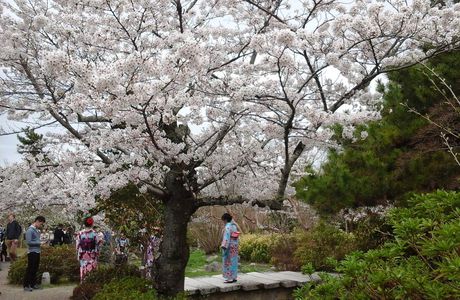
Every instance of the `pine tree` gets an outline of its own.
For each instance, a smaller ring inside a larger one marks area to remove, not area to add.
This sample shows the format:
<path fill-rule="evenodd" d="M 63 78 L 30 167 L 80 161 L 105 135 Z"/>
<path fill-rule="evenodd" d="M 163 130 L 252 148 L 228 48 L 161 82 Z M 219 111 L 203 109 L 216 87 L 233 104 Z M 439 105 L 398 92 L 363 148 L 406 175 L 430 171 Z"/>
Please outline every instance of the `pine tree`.
<path fill-rule="evenodd" d="M 460 128 L 460 116 L 447 108 L 441 96 L 425 73 L 425 66 L 416 66 L 410 69 L 389 74 L 390 81 L 386 87 L 381 86 L 384 96 L 381 120 L 357 127 L 354 133 L 357 142 L 342 137 L 342 127 L 335 126 L 336 139 L 342 146 L 342 150 L 330 149 L 327 161 L 318 172 L 307 166 L 310 175 L 304 177 L 295 184 L 298 197 L 311 204 L 322 214 L 331 214 L 348 207 L 369 206 L 391 202 L 401 203 L 410 192 L 427 192 L 438 188 L 453 189 L 459 188 L 460 169 L 448 152 L 440 136 L 439 128 L 407 110 L 409 106 L 422 114 L 428 114 L 437 119 L 449 122 L 451 127 Z M 458 83 L 460 78 L 460 52 L 457 51 L 432 60 L 428 64 L 453 87 L 456 94 L 460 92 Z M 367 139 L 360 140 L 362 131 L 367 131 Z"/>

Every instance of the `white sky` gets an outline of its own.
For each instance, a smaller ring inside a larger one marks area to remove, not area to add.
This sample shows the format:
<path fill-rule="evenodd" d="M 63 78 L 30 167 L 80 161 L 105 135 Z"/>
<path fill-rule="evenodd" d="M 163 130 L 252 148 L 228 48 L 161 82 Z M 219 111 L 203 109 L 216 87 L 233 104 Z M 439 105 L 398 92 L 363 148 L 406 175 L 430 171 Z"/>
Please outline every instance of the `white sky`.
<path fill-rule="evenodd" d="M 6 136 L 0 136 L 0 166 L 4 166 L 16 162 L 20 162 L 21 156 L 17 151 L 17 146 L 18 140 L 16 135 L 8 135 Z M 6 129 L 12 126 L 13 122 L 8 120 L 7 120 L 5 116 L 0 116 L 0 127 Z"/>

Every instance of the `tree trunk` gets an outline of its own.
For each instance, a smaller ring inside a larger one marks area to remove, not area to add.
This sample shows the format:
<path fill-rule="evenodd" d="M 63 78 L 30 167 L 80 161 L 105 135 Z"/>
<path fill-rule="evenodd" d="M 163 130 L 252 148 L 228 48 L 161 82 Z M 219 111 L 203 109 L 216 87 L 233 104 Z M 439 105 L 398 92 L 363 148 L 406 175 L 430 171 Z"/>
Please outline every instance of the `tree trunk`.
<path fill-rule="evenodd" d="M 160 248 L 161 255 L 155 263 L 156 267 L 156 271 L 154 275 L 155 281 L 155 285 L 159 294 L 166 296 L 173 296 L 184 291 L 184 284 L 185 270 L 189 257 L 189 247 L 187 243 L 187 226 L 191 216 L 195 211 L 193 194 L 185 189 L 183 184 L 177 181 L 177 177 L 168 182 L 172 185 L 167 187 L 170 192 L 170 197 L 165 201 L 163 238 Z"/>

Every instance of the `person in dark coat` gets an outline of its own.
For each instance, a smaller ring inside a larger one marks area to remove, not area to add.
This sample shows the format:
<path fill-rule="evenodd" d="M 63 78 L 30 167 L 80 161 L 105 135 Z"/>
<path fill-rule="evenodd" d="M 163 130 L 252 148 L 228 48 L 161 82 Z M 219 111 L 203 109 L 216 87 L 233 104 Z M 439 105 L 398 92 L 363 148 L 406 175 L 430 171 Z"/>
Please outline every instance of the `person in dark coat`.
<path fill-rule="evenodd" d="M 2 261 L 0 262 L 7 261 L 8 257 L 7 252 L 7 248 L 5 238 L 5 233 L 3 228 L 0 228 L 0 261 Z"/>
<path fill-rule="evenodd" d="M 17 248 L 19 245 L 19 238 L 21 234 L 22 230 L 21 226 L 19 224 L 15 219 L 15 215 L 11 213 L 8 217 L 8 222 L 6 230 L 6 243 L 11 261 L 15 261 L 17 258 Z"/>
<path fill-rule="evenodd" d="M 65 234 L 63 230 L 63 224 L 58 224 L 58 225 L 54 232 L 54 235 L 52 243 L 53 246 L 59 245 L 63 245 L 64 243 L 64 238 Z"/>

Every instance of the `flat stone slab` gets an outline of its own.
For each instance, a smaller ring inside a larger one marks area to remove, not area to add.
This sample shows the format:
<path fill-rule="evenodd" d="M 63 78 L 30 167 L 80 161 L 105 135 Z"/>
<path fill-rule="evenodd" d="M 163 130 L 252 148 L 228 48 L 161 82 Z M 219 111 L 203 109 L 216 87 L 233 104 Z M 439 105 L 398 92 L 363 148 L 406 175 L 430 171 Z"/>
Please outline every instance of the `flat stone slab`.
<path fill-rule="evenodd" d="M 279 272 L 283 274 L 288 274 L 294 276 L 294 277 L 297 276 L 305 277 L 309 280 L 307 281 L 312 281 L 317 282 L 321 281 L 321 279 L 319 275 L 316 272 L 312 274 L 308 275 L 303 274 L 298 272 L 288 271 L 282 271 L 284 272 Z"/>
<path fill-rule="evenodd" d="M 246 273 L 249 275 L 262 278 L 271 280 L 279 282 L 281 286 L 288 288 L 292 288 L 293 287 L 298 286 L 298 282 L 295 280 L 291 278 L 282 277 L 278 277 L 272 274 L 277 274 L 274 272 L 271 274 L 269 273 L 249 272 L 251 273 Z"/>
<path fill-rule="evenodd" d="M 232 291 L 241 289 L 241 285 L 237 282 L 233 283 L 224 283 L 224 279 L 220 275 L 220 278 L 212 277 L 199 277 L 193 278 L 197 281 L 203 282 L 203 283 L 212 285 L 217 286 L 220 292 L 230 292 Z"/>
<path fill-rule="evenodd" d="M 259 277 L 251 275 L 249 273 L 247 274 L 242 274 L 238 276 L 238 280 L 240 280 L 240 278 L 245 280 L 257 282 L 259 287 L 261 285 L 263 285 L 259 288 L 269 289 L 276 288 L 280 287 L 280 282 L 275 280 Z"/>
<path fill-rule="evenodd" d="M 296 272 L 289 273 L 285 271 L 281 272 L 269 272 L 263 273 L 268 275 L 269 276 L 273 276 L 274 279 L 281 280 L 285 279 L 295 281 L 297 286 L 301 286 L 310 281 L 312 281 L 308 277 L 300 273 L 296 273 Z"/>
<path fill-rule="evenodd" d="M 239 274 L 237 278 L 237 282 L 233 284 L 238 285 L 240 285 L 241 289 L 247 291 L 262 289 L 264 288 L 264 284 L 256 280 L 245 274 Z M 215 275 L 211 277 L 217 278 L 221 280 L 223 280 L 221 275 Z"/>
<path fill-rule="evenodd" d="M 219 291 L 219 287 L 213 284 L 212 284 L 198 280 L 195 279 L 197 278 L 190 278 L 186 277 L 185 280 L 184 286 L 184 290 L 190 295 L 199 294 L 205 295 L 214 293 Z"/>

